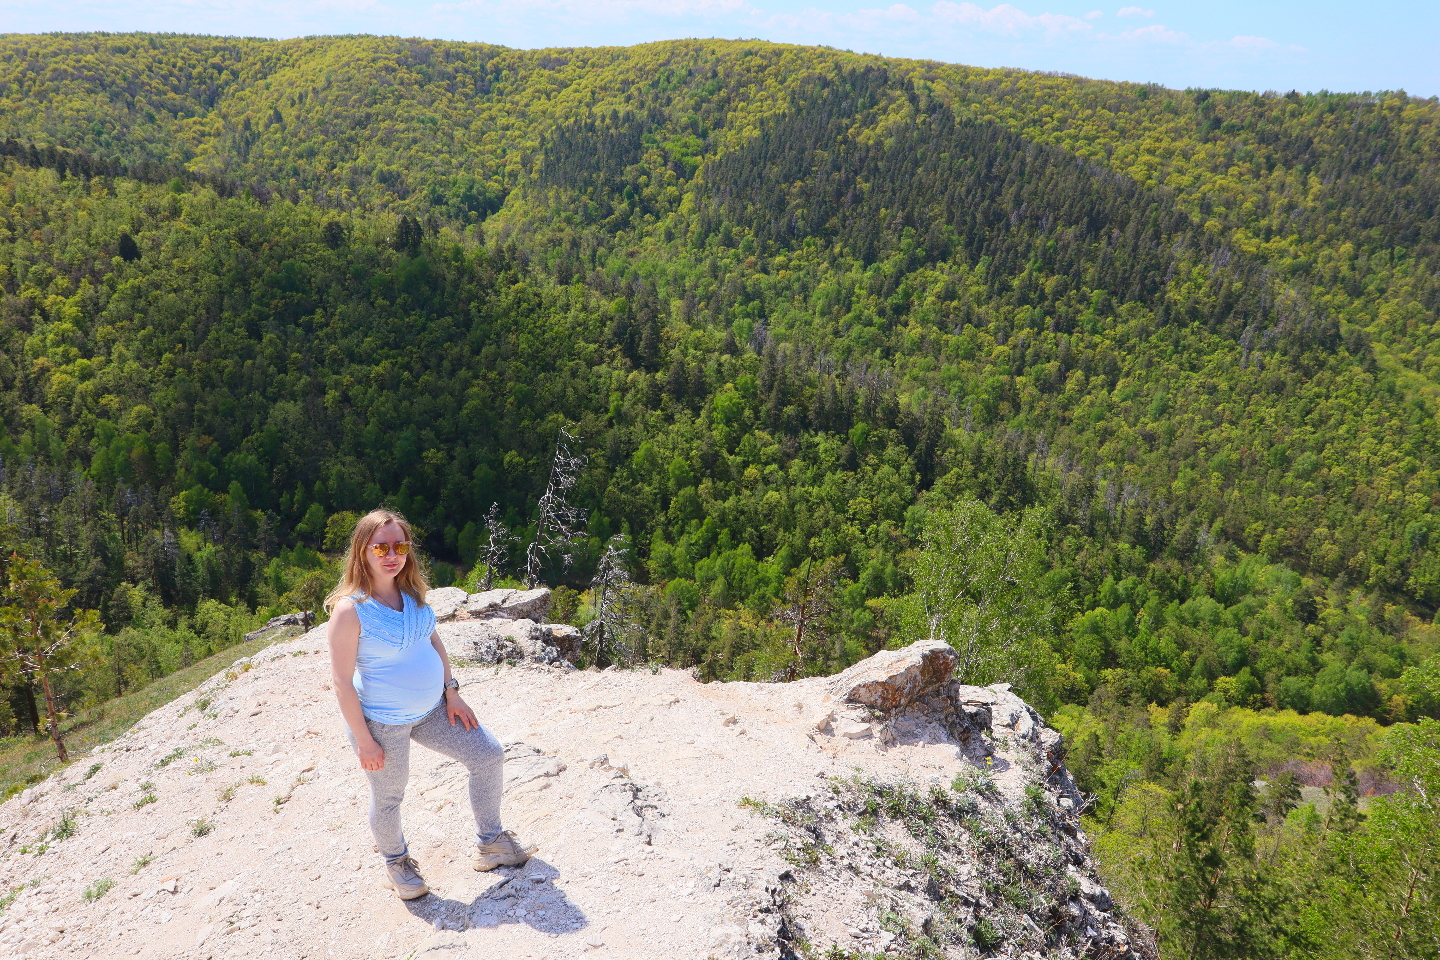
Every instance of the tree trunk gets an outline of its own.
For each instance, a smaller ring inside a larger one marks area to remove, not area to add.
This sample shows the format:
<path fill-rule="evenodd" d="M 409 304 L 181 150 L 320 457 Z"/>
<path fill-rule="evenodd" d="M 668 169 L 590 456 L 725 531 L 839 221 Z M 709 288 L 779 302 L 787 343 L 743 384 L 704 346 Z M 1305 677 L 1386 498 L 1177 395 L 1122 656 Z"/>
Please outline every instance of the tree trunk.
<path fill-rule="evenodd" d="M 23 697 L 32 731 L 37 736 L 41 733 L 38 712 L 33 683 L 28 680 L 21 685 Z"/>
<path fill-rule="evenodd" d="M 791 641 L 792 649 L 794 658 L 787 669 L 786 676 L 787 682 L 793 682 L 798 676 L 803 660 L 803 642 L 806 619 L 806 615 L 802 612 L 797 616 L 795 633 Z"/>
<path fill-rule="evenodd" d="M 42 673 L 41 678 L 46 703 L 49 734 L 57 750 L 58 757 L 61 763 L 68 763 L 68 755 L 59 731 L 54 701 L 54 695 L 47 676 Z"/>

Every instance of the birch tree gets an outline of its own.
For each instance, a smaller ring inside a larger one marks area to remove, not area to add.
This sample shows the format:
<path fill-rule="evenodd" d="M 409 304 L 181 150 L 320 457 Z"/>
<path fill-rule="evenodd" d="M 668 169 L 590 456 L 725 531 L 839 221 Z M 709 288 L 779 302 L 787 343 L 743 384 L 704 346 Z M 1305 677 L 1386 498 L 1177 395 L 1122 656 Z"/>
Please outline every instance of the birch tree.
<path fill-rule="evenodd" d="M 1023 682 L 1040 659 L 1044 634 L 1050 628 L 1053 614 L 1051 601 L 1038 587 L 1044 571 L 1044 549 L 1034 512 L 1010 522 L 976 500 L 966 500 L 931 513 L 925 523 L 919 552 L 910 570 L 914 589 L 900 604 L 901 633 L 909 640 L 934 639 L 948 643 L 957 653 L 956 677 L 964 683 L 983 685 L 1001 681 Z"/>

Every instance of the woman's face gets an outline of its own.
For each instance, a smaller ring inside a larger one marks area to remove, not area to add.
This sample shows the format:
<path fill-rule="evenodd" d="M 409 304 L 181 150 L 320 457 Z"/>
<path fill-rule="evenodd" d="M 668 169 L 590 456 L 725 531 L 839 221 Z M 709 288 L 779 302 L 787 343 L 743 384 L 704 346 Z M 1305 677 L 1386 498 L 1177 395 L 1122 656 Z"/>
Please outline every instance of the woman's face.
<path fill-rule="evenodd" d="M 384 556 L 377 557 L 374 550 L 369 546 L 365 551 L 365 560 L 372 577 L 378 581 L 391 580 L 402 570 L 409 557 L 400 555 L 395 552 L 394 545 L 407 539 L 401 526 L 393 521 L 378 528 L 372 535 L 369 541 L 370 545 L 381 543 L 390 544 L 389 549 Z"/>

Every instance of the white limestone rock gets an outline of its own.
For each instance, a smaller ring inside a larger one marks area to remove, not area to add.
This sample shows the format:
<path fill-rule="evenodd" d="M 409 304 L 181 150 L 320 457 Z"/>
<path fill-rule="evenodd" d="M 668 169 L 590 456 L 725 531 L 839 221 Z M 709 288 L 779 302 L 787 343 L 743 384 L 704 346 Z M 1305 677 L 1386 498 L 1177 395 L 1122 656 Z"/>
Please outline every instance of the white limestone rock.
<path fill-rule="evenodd" d="M 513 620 L 528 619 L 539 623 L 544 621 L 549 610 L 551 594 L 548 588 L 525 590 L 502 588 L 469 595 L 458 616 L 467 619 L 497 618 Z"/>
<path fill-rule="evenodd" d="M 427 592 L 426 601 L 431 606 L 438 621 L 445 621 L 454 618 L 461 608 L 467 602 L 468 595 L 465 591 L 455 587 L 432 588 Z"/>

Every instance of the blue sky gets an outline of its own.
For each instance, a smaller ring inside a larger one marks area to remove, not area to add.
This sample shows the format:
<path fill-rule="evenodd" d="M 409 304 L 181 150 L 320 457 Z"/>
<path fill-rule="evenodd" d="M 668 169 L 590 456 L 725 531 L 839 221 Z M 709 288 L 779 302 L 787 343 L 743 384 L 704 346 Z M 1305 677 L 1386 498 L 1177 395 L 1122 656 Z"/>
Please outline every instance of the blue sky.
<path fill-rule="evenodd" d="M 1059 0 L 1023 0 L 999 4 L 961 0 L 443 0 L 79 0 L 45 3 L 0 0 L 0 32 L 139 30 L 279 37 L 345 33 L 393 34 L 497 43 L 518 48 L 626 44 L 681 37 L 756 38 L 980 65 L 1063 71 L 1087 76 L 1188 86 L 1314 91 L 1405 90 L 1415 96 L 1440 96 L 1440 2 L 1263 2 L 1149 3 L 1121 6 Z"/>

